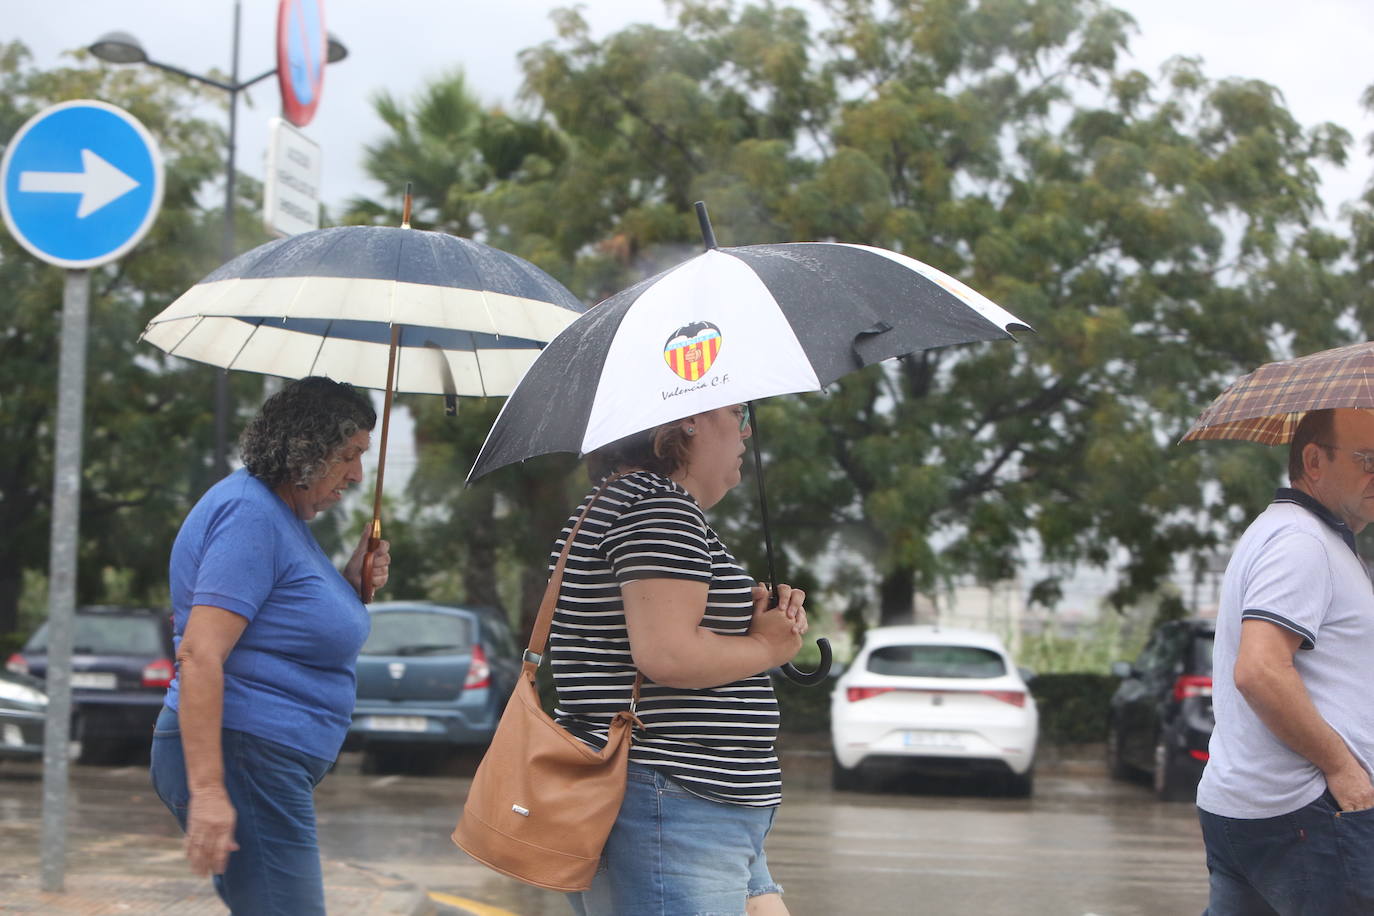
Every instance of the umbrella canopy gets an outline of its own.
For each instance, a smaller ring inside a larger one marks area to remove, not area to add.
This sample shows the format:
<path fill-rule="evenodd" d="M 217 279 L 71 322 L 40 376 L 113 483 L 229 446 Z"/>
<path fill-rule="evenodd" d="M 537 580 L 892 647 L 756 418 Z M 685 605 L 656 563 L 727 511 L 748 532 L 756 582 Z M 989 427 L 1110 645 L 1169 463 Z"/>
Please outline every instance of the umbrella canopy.
<path fill-rule="evenodd" d="M 488 396 L 509 394 L 544 344 L 586 309 L 578 298 L 541 269 L 516 256 L 469 239 L 405 227 L 349 226 L 321 229 L 264 244 L 221 266 L 169 305 L 148 324 L 141 338 L 171 354 L 221 367 L 293 378 L 320 375 L 374 389 L 388 389 L 388 360 L 393 328 L 399 328 L 395 392 Z"/>
<path fill-rule="evenodd" d="M 847 373 L 891 357 L 959 343 L 1010 338 L 1010 328 L 1029 326 L 953 277 L 912 258 L 880 248 L 840 243 L 793 243 L 712 249 L 607 299 L 576 320 L 541 353 L 503 407 L 468 477 L 470 481 L 509 463 L 552 452 L 586 453 L 623 437 L 689 415 L 773 395 L 818 390 Z"/>
<path fill-rule="evenodd" d="M 1289 443 L 1305 411 L 1332 408 L 1374 408 L 1374 342 L 1363 342 L 1319 352 L 1298 358 L 1265 364 L 1234 382 L 1207 407 L 1182 438 L 1181 442 L 1214 439 L 1242 439 L 1269 445 Z"/>

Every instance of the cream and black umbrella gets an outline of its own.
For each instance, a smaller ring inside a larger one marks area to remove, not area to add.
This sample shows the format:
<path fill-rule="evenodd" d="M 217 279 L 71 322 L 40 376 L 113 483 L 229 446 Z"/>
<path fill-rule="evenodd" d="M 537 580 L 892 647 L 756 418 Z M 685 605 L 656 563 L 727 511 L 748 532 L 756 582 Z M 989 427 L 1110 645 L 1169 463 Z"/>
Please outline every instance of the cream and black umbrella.
<path fill-rule="evenodd" d="M 394 393 L 430 393 L 448 396 L 507 396 L 546 344 L 584 311 L 586 306 L 560 283 L 528 261 L 482 243 L 443 233 L 408 228 L 408 200 L 403 227 L 353 226 L 322 229 L 266 243 L 226 263 L 187 291 L 149 322 L 141 338 L 170 354 L 225 368 L 293 378 L 317 375 L 386 392 L 373 513 L 373 541 L 380 539 L 380 508 L 390 410 Z"/>

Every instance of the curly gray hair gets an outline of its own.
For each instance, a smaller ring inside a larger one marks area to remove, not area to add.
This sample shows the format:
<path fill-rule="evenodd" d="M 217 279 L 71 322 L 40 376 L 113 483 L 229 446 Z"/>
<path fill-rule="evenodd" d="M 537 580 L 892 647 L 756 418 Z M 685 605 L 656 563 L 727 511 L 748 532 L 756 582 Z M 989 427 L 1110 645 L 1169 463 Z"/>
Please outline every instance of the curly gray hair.
<path fill-rule="evenodd" d="M 287 481 L 301 488 L 307 487 L 322 475 L 339 449 L 359 431 L 374 429 L 377 415 L 366 395 L 348 384 L 321 377 L 308 377 L 289 384 L 267 400 L 242 433 L 239 443 L 241 458 L 249 472 L 272 489 Z"/>

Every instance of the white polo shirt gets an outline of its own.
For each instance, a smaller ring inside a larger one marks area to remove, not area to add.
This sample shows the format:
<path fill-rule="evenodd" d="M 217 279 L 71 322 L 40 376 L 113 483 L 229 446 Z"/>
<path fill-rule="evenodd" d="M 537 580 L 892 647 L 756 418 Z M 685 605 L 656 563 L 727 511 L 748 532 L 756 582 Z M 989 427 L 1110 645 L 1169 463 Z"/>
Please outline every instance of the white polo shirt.
<path fill-rule="evenodd" d="M 1344 740 L 1366 771 L 1374 772 L 1374 591 L 1362 560 L 1355 554 L 1349 529 L 1312 497 L 1298 490 L 1280 489 L 1274 501 L 1248 528 L 1236 546 L 1223 580 L 1214 648 L 1213 700 L 1216 725 L 1210 741 L 1210 756 L 1197 791 L 1197 806 L 1219 816 L 1243 819 L 1268 818 L 1290 813 L 1317 799 L 1327 787 L 1324 776 L 1316 766 L 1278 741 L 1235 688 L 1234 675 L 1243 619 L 1263 619 L 1302 636 L 1302 646 L 1293 663 L 1320 714 Z"/>

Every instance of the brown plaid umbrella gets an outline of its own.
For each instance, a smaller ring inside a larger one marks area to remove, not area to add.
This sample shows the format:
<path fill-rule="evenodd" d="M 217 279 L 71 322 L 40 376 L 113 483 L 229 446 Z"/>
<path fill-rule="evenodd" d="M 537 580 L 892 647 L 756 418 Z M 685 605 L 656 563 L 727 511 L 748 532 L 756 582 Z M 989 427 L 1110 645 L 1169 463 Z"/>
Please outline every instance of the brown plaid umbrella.
<path fill-rule="evenodd" d="M 1310 410 L 1334 408 L 1374 408 L 1374 340 L 1318 352 L 1295 359 L 1268 363 L 1235 381 L 1207 407 L 1182 438 L 1181 442 L 1209 439 L 1243 439 L 1271 445 L 1289 442 L 1303 414 Z"/>

